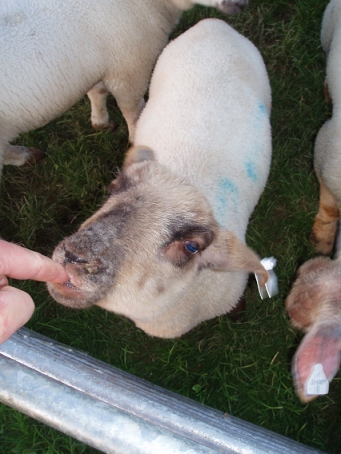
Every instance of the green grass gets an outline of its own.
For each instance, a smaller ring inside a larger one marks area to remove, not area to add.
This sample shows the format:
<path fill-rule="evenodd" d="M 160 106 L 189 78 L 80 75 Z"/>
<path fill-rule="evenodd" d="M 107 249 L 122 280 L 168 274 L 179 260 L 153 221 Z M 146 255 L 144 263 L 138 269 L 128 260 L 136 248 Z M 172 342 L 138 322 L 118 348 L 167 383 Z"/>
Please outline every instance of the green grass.
<path fill-rule="evenodd" d="M 247 241 L 261 256 L 274 256 L 279 260 L 276 269 L 281 293 L 273 299 L 260 301 L 253 280 L 245 292 L 247 307 L 243 320 L 233 321 L 224 316 L 203 323 L 180 339 L 165 340 L 148 337 L 128 320 L 97 308 L 77 312 L 58 305 L 51 300 L 43 284 L 29 281 L 12 283 L 33 295 L 37 309 L 27 327 L 61 342 L 88 352 L 93 356 L 161 386 L 258 425 L 329 453 L 340 453 L 341 399 L 340 373 L 332 382 L 329 394 L 303 406 L 294 393 L 289 364 L 302 336 L 291 328 L 284 307 L 284 302 L 294 280 L 298 266 L 314 255 L 309 237 L 318 202 L 318 186 L 313 170 L 313 146 L 317 132 L 330 113 L 330 108 L 324 102 L 323 87 L 325 63 L 319 40 L 321 19 L 327 1 L 311 0 L 250 0 L 250 6 L 237 17 L 227 19 L 236 29 L 253 41 L 260 50 L 267 65 L 273 93 L 272 127 L 273 133 L 273 159 L 269 181 L 249 225 Z M 128 143 L 127 128 L 112 98 L 108 102 L 111 118 L 120 125 L 115 133 L 91 130 L 89 100 L 85 98 L 66 114 L 41 129 L 21 136 L 17 142 L 47 149 L 47 158 L 39 164 L 20 168 L 6 167 L 1 184 L 0 216 L 1 236 L 48 255 L 63 237 L 75 231 L 81 222 L 96 210 L 106 196 L 106 188 L 120 166 Z M 50 454 L 93 453 L 97 451 L 1 404 L 0 409 L 0 453 Z M 172 38 L 204 17 L 225 17 L 212 9 L 199 6 L 184 15 Z"/>

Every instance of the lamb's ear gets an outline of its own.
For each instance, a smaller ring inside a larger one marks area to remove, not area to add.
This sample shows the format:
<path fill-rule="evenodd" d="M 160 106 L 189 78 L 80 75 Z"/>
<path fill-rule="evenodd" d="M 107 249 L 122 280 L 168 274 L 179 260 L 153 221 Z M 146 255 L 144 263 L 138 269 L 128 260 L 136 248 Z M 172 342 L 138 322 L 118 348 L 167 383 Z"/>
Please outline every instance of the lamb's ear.
<path fill-rule="evenodd" d="M 231 272 L 236 271 L 246 271 L 250 273 L 256 273 L 259 277 L 261 286 L 264 286 L 268 279 L 268 273 L 260 262 L 259 257 L 247 246 L 242 242 L 231 232 L 220 229 L 219 233 L 212 243 L 201 253 L 201 265 L 205 266 L 217 271 L 227 271 Z"/>
<path fill-rule="evenodd" d="M 340 366 L 340 348 L 341 326 L 333 324 L 326 324 L 322 325 L 315 325 L 305 336 L 296 352 L 292 361 L 292 375 L 295 389 L 298 396 L 302 402 L 307 402 L 317 397 L 322 394 L 326 394 L 328 391 L 329 384 L 337 373 Z"/>
<path fill-rule="evenodd" d="M 127 151 L 126 156 L 123 165 L 123 169 L 125 169 L 131 165 L 133 164 L 155 159 L 153 150 L 148 147 L 142 146 L 133 146 Z"/>

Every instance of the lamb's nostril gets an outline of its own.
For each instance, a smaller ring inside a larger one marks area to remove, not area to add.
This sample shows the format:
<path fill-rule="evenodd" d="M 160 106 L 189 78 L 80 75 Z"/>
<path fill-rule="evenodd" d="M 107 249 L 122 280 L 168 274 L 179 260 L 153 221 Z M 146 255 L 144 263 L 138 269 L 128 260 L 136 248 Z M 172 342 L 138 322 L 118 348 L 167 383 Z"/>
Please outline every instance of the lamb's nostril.
<path fill-rule="evenodd" d="M 79 264 L 84 264 L 88 263 L 88 261 L 80 257 L 79 257 L 68 250 L 66 249 L 65 248 L 64 264 L 68 263 Z"/>

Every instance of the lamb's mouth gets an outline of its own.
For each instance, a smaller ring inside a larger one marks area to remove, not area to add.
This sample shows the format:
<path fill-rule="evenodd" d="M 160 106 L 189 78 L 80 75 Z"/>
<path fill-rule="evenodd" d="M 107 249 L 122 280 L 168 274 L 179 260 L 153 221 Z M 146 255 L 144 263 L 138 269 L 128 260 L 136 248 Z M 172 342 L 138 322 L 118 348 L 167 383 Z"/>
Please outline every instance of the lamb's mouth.
<path fill-rule="evenodd" d="M 63 283 L 49 283 L 48 285 L 49 289 L 53 289 L 53 295 L 60 293 L 63 295 L 68 296 L 74 298 L 85 296 L 86 292 L 82 288 L 77 286 L 69 280 Z"/>
<path fill-rule="evenodd" d="M 53 298 L 61 304 L 73 307 L 86 307 L 91 305 L 94 303 L 96 286 L 91 280 L 101 273 L 102 267 L 93 263 L 85 262 L 72 263 L 68 262 L 63 264 L 69 277 L 69 280 L 62 283 L 49 283 L 48 288 Z"/>
<path fill-rule="evenodd" d="M 103 295 L 104 288 L 103 282 L 107 273 L 107 268 L 100 257 L 90 257 L 88 252 L 80 252 L 71 244 L 64 240 L 55 250 L 53 254 L 52 259 L 64 266 L 66 272 L 69 278 L 66 282 L 60 283 L 52 283 L 48 284 L 48 289 L 51 295 L 57 302 L 66 306 L 77 308 L 83 308 L 91 306 L 97 302 Z"/>
<path fill-rule="evenodd" d="M 80 289 L 69 280 L 70 281 L 65 282 L 61 284 L 62 286 L 70 288 L 72 290 L 74 290 L 79 291 Z"/>
<path fill-rule="evenodd" d="M 94 293 L 85 289 L 76 286 L 70 281 L 62 283 L 47 283 L 48 289 L 52 297 L 59 303 L 65 306 L 81 309 L 92 306 L 96 302 L 94 297 Z"/>

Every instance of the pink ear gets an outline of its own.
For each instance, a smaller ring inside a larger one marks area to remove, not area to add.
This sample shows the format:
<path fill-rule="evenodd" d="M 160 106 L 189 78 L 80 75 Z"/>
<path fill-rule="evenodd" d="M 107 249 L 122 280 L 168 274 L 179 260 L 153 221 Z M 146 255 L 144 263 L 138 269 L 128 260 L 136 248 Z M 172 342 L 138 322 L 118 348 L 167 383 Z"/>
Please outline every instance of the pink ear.
<path fill-rule="evenodd" d="M 261 287 L 268 281 L 268 273 L 260 262 L 259 257 L 247 246 L 238 239 L 232 232 L 221 229 L 217 237 L 208 248 L 204 250 L 201 255 L 201 264 L 213 270 L 220 271 L 234 272 L 235 271 L 245 271 L 251 273 L 258 273 Z"/>
<path fill-rule="evenodd" d="M 311 379 L 315 366 L 319 364 L 322 365 L 324 374 L 329 383 L 330 383 L 340 368 L 340 348 L 341 326 L 333 324 L 326 324 L 322 325 L 315 325 L 304 337 L 292 361 L 292 374 L 295 388 L 298 395 L 302 402 L 307 402 L 319 396 L 318 392 L 312 393 L 308 385 L 312 383 Z"/>

